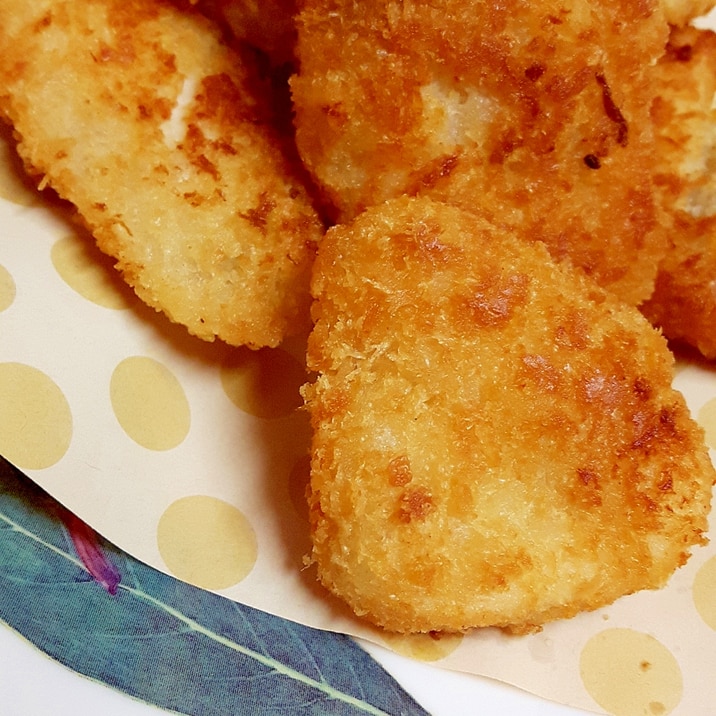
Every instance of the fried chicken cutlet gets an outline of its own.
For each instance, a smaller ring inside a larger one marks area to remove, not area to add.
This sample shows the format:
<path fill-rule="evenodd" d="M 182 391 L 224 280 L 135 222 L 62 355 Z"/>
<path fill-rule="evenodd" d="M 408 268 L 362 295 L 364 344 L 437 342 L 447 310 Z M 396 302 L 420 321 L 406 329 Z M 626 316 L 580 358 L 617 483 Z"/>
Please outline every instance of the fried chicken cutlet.
<path fill-rule="evenodd" d="M 297 141 L 302 158 L 344 222 L 370 206 L 405 193 L 427 195 L 469 210 L 477 204 L 497 222 L 521 229 L 530 239 L 544 242 L 556 259 L 569 259 L 635 306 L 651 294 L 657 263 L 666 247 L 652 188 L 653 136 L 648 110 L 653 96 L 651 72 L 667 41 L 667 25 L 657 0 L 580 0 L 566 4 L 558 0 L 461 3 L 450 0 L 421 3 L 338 0 L 304 0 L 297 18 L 299 71 L 291 81 L 296 113 Z"/>
<path fill-rule="evenodd" d="M 642 308 L 645 315 L 671 339 L 694 346 L 707 358 L 716 359 L 716 192 L 716 110 L 713 105 L 716 94 L 716 35 L 711 31 L 688 27 L 674 30 L 665 55 L 657 67 L 659 93 L 653 107 L 654 122 L 657 132 L 658 181 L 670 234 L 669 249 L 660 267 L 653 295 Z"/>
<path fill-rule="evenodd" d="M 303 389 L 313 426 L 310 507 L 314 560 L 321 582 L 362 616 L 386 629 L 402 632 L 450 631 L 498 625 L 520 632 L 608 604 L 624 594 L 661 586 L 704 539 L 714 474 L 699 427 L 693 422 L 681 395 L 671 388 L 672 357 L 663 338 L 640 314 L 568 266 L 554 264 L 542 245 L 522 242 L 470 213 L 423 198 L 402 198 L 364 212 L 351 225 L 330 228 L 319 249 L 313 276 L 315 326 L 309 340 L 308 364 L 318 377 Z"/>
<path fill-rule="evenodd" d="M 117 259 L 117 267 L 143 300 L 203 339 L 253 346 L 276 346 L 287 333 L 310 327 L 308 284 L 310 268 L 322 228 L 304 188 L 285 156 L 271 125 L 272 117 L 259 96 L 258 80 L 245 60 L 221 44 L 216 29 L 198 13 L 181 12 L 164 0 L 39 0 L 35 2 L 0 0 L 0 111 L 14 127 L 19 152 L 30 172 L 73 204 L 103 251 Z"/>

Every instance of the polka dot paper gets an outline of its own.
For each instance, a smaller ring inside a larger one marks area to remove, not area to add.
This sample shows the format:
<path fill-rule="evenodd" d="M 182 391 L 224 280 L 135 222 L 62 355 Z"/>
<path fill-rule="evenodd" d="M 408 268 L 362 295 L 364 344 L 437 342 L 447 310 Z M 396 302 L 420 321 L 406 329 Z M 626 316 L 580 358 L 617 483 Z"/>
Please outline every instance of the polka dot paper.
<path fill-rule="evenodd" d="M 463 635 L 388 636 L 360 622 L 316 583 L 314 572 L 303 565 L 309 546 L 305 491 L 308 478 L 309 427 L 298 388 L 306 379 L 300 340 L 272 350 L 251 351 L 198 341 L 139 302 L 113 271 L 111 260 L 98 253 L 92 240 L 68 220 L 67 208 L 35 193 L 20 176 L 6 137 L 0 143 L 0 452 L 118 547 L 172 576 L 227 597 L 309 625 L 358 635 L 435 667 L 467 671 L 498 679 L 557 702 L 616 716 L 704 715 L 713 713 L 716 690 L 716 544 L 698 549 L 665 589 L 629 596 L 606 608 L 547 626 L 540 634 L 512 638 L 490 628 Z M 716 452 L 716 367 L 680 356 L 675 382 L 706 431 L 708 445 Z"/>

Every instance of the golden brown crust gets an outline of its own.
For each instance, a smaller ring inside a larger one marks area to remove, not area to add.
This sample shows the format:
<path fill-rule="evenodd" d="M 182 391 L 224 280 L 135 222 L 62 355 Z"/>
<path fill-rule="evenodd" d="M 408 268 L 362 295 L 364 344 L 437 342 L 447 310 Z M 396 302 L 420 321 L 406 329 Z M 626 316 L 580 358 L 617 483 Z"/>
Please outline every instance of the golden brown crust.
<path fill-rule="evenodd" d="M 653 137 L 647 109 L 653 96 L 651 72 L 667 40 L 667 26 L 656 0 L 589 1 L 570 3 L 569 10 L 558 0 L 543 2 L 459 3 L 443 0 L 428 3 L 358 2 L 351 0 L 306 0 L 298 17 L 298 57 L 301 69 L 291 82 L 296 109 L 297 141 L 302 157 L 345 221 L 365 208 L 406 192 L 423 194 L 470 209 L 477 204 L 497 223 L 520 227 L 530 239 L 544 241 L 557 259 L 568 257 L 635 306 L 651 294 L 657 262 L 666 246 L 652 189 Z"/>
<path fill-rule="evenodd" d="M 657 67 L 658 95 L 653 107 L 652 114 L 657 133 L 658 182 L 670 239 L 669 249 L 660 267 L 653 296 L 642 308 L 646 316 L 672 340 L 688 343 L 710 359 L 716 358 L 716 197 L 716 111 L 712 105 L 716 87 L 716 33 L 687 27 L 673 30 L 665 55 Z"/>
<path fill-rule="evenodd" d="M 204 339 L 219 337 L 232 344 L 277 345 L 286 333 L 308 328 L 308 278 L 321 226 L 295 171 L 281 153 L 280 142 L 270 125 L 272 118 L 249 65 L 219 42 L 217 33 L 199 13 L 179 12 L 169 2 L 134 0 L 42 0 L 31 3 L 3 0 L 0 7 L 0 110 L 14 126 L 22 156 L 30 171 L 74 204 L 103 251 L 115 257 L 124 276 L 143 300 Z"/>
<path fill-rule="evenodd" d="M 330 229 L 319 250 L 313 281 L 315 327 L 309 342 L 309 366 L 319 377 L 304 389 L 314 431 L 310 506 L 315 560 L 321 581 L 370 621 L 398 631 L 460 630 L 494 624 L 522 632 L 548 621 L 602 606 L 626 593 L 661 586 L 703 538 L 714 476 L 700 429 L 692 421 L 681 395 L 671 388 L 672 358 L 662 337 L 640 315 L 577 274 L 553 263 L 541 246 L 524 243 L 471 214 L 423 199 L 400 199 L 364 212 L 352 225 Z"/>

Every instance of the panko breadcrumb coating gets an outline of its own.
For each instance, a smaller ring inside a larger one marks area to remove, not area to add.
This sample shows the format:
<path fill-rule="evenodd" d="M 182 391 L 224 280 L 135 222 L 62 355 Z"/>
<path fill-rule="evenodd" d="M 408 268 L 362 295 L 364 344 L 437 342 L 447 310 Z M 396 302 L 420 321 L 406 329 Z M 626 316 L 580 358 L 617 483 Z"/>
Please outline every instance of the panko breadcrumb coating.
<path fill-rule="evenodd" d="M 199 13 L 181 12 L 164 0 L 36 0 L 0 0 L 0 111 L 14 127 L 20 153 L 30 172 L 73 204 L 103 251 L 117 259 L 117 266 L 142 299 L 205 340 L 216 336 L 232 344 L 275 347 L 286 334 L 309 328 L 308 276 L 322 227 L 294 168 L 285 158 L 257 80 L 245 60 L 222 45 L 214 27 Z"/>
<path fill-rule="evenodd" d="M 682 396 L 671 387 L 673 361 L 664 340 L 641 315 L 568 267 L 555 265 L 542 245 L 522 242 L 469 213 L 425 199 L 400 199 L 366 211 L 350 225 L 330 229 L 319 249 L 313 281 L 315 327 L 309 341 L 309 367 L 318 374 L 315 382 L 303 388 L 313 427 L 310 509 L 314 558 L 320 580 L 362 616 L 386 629 L 402 632 L 448 631 L 496 625 L 519 632 L 599 607 L 636 590 L 660 587 L 688 557 L 691 547 L 704 542 L 714 471 L 704 446 L 702 430 L 692 421 Z"/>
<path fill-rule="evenodd" d="M 657 0 L 578 0 L 566 4 L 559 0 L 462 3 L 446 0 L 423 3 L 384 2 L 376 0 L 304 0 L 297 19 L 299 72 L 292 80 L 299 152 L 344 222 L 366 208 L 405 193 L 428 195 L 469 210 L 477 205 L 497 223 L 517 228 L 532 240 L 543 241 L 557 260 L 567 257 L 634 306 L 651 294 L 657 263 L 666 244 L 652 190 L 653 136 L 648 110 L 653 97 L 652 68 L 667 42 L 668 28 Z"/>
<path fill-rule="evenodd" d="M 670 233 L 670 246 L 659 270 L 653 296 L 641 309 L 655 325 L 661 327 L 668 338 L 695 346 L 707 358 L 716 359 L 716 110 L 713 105 L 716 92 L 716 33 L 688 27 L 673 31 L 665 56 L 658 66 L 658 96 L 652 109 L 658 140 L 658 180 Z"/>

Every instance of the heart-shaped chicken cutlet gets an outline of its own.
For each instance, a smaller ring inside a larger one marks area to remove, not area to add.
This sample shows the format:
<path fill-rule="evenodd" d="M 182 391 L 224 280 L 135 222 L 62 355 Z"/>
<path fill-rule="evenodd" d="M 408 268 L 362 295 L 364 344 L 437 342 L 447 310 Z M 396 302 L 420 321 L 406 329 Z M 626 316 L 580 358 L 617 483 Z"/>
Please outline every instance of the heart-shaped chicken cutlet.
<path fill-rule="evenodd" d="M 426 199 L 399 199 L 364 213 L 351 225 L 331 228 L 320 248 L 313 281 L 315 327 L 309 343 L 309 362 L 317 380 L 303 389 L 314 430 L 310 500 L 313 554 L 320 580 L 362 616 L 392 631 L 460 630 L 489 624 L 523 631 L 606 604 L 636 590 L 662 586 L 695 545 L 703 544 L 714 474 L 700 428 L 692 421 L 682 396 L 671 387 L 673 359 L 663 338 L 643 317 L 568 267 L 555 265 L 541 245 L 524 242 L 467 213 Z"/>

